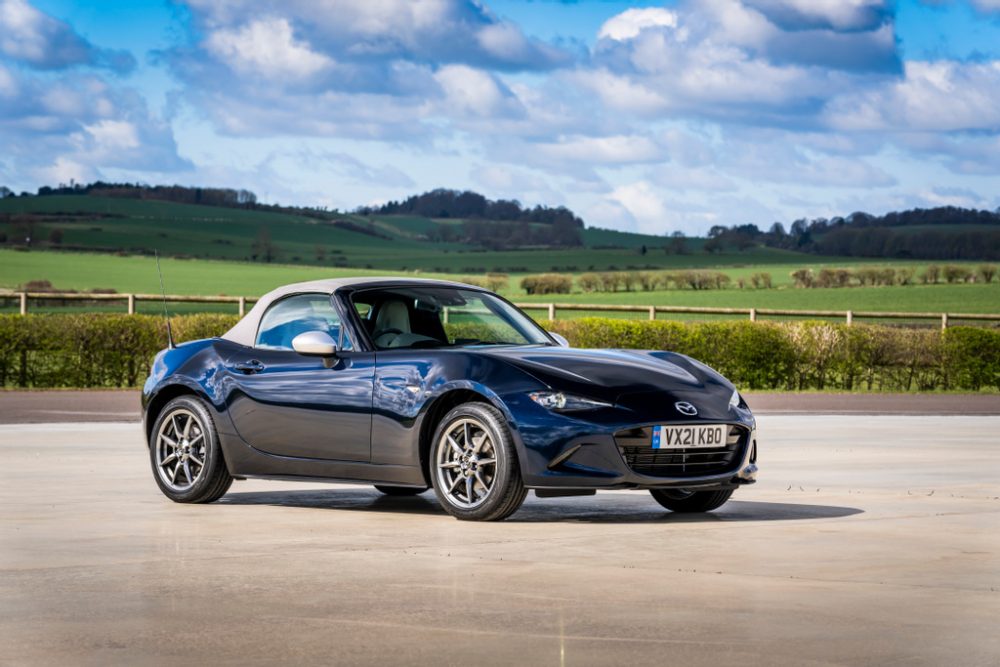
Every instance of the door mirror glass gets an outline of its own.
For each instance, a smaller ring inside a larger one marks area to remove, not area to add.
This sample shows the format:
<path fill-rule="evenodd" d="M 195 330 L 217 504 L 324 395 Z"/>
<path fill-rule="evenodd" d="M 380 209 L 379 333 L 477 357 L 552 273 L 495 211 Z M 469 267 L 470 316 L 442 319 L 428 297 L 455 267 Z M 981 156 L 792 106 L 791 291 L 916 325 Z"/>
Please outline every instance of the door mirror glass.
<path fill-rule="evenodd" d="M 336 355 L 337 351 L 337 344 L 327 332 L 323 331 L 309 331 L 297 335 L 292 341 L 292 347 L 294 351 L 302 355 L 309 356 L 331 357 Z"/>
<path fill-rule="evenodd" d="M 567 339 L 561 335 L 557 333 L 552 332 L 548 332 L 551 337 L 556 340 L 559 345 L 563 347 L 571 347 Z"/>

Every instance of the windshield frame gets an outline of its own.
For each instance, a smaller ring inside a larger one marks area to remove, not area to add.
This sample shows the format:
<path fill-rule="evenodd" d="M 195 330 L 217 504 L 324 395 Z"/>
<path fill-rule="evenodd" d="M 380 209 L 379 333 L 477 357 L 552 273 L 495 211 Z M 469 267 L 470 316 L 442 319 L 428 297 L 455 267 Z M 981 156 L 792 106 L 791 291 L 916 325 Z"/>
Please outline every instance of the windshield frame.
<path fill-rule="evenodd" d="M 424 347 L 379 348 L 373 341 L 354 304 L 354 296 L 365 292 L 398 289 L 448 289 L 479 293 L 495 299 L 521 317 L 525 328 L 532 332 L 537 333 L 542 340 L 534 342 L 494 344 L 507 346 L 522 347 L 541 345 L 559 347 L 560 343 L 547 331 L 521 309 L 504 297 L 486 289 L 470 285 L 450 283 L 401 282 L 380 282 L 347 286 L 337 290 L 334 295 L 341 303 L 355 333 L 354 339 L 355 345 L 362 342 L 367 351 L 380 352 L 403 351 L 407 352 L 458 349 L 465 349 L 478 346 L 474 343 L 456 345 L 452 344 Z M 514 323 L 509 323 L 519 334 L 524 335 Z M 487 348 L 495 345 L 482 345 Z"/>

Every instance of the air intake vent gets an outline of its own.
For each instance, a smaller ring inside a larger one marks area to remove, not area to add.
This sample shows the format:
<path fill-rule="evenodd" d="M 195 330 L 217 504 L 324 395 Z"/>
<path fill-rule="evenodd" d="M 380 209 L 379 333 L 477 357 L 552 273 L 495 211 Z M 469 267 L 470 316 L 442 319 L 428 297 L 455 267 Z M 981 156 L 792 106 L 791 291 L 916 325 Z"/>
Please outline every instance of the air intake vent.
<path fill-rule="evenodd" d="M 731 426 L 725 447 L 713 448 L 652 449 L 652 427 L 639 428 L 622 431 L 615 434 L 616 443 L 626 463 L 633 472 L 649 476 L 676 478 L 699 477 L 735 472 L 740 464 L 749 433 L 746 429 L 738 426 Z"/>

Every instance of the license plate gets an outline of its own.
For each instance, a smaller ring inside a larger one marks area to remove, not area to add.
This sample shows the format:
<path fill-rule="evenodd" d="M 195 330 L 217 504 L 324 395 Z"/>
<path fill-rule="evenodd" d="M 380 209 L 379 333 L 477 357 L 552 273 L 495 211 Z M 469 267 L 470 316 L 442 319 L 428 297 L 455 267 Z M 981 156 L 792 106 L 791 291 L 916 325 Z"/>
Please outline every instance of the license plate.
<path fill-rule="evenodd" d="M 663 425 L 653 428 L 652 449 L 718 448 L 726 445 L 728 426 L 724 425 L 693 425 L 689 426 L 679 425 Z"/>

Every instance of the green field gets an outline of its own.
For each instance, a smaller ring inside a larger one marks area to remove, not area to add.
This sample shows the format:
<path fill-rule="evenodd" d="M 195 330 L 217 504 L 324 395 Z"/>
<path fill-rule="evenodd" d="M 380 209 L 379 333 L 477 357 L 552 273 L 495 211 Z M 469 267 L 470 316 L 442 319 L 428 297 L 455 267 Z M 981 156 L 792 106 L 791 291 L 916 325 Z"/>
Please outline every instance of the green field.
<path fill-rule="evenodd" d="M 570 249 L 531 249 L 487 251 L 459 243 L 428 240 L 439 225 L 460 225 L 460 219 L 432 219 L 407 215 L 365 217 L 316 211 L 310 216 L 267 211 L 190 205 L 159 201 L 67 195 L 0 199 L 0 231 L 6 234 L 7 249 L 0 246 L 0 288 L 13 289 L 29 281 L 47 280 L 57 289 L 73 290 L 112 289 L 122 293 L 155 293 L 160 290 L 150 249 L 160 251 L 167 293 L 178 294 L 256 296 L 284 283 L 327 277 L 398 274 L 454 278 L 493 271 L 511 274 L 510 286 L 502 293 L 516 301 L 763 308 L 953 312 L 1000 312 L 1000 283 L 823 289 L 794 289 L 789 273 L 797 268 L 854 267 L 864 264 L 922 269 L 929 263 L 831 258 L 765 247 L 711 254 L 702 251 L 704 239 L 688 239 L 688 254 L 666 254 L 669 238 L 602 229 L 584 229 L 582 247 Z M 712 269 L 726 272 L 734 286 L 724 290 L 593 293 L 528 297 L 518 286 L 524 274 L 555 271 L 577 275 L 589 271 Z M 264 229 L 279 250 L 274 263 L 250 262 L 251 248 Z M 736 283 L 758 272 L 770 272 L 775 288 L 766 290 L 736 289 Z M 31 250 L 15 249 L 29 228 L 33 239 Z M 62 231 L 61 245 L 48 242 L 53 229 Z M 199 305 L 171 306 L 178 312 L 206 309 Z M 115 304 L 85 304 L 83 308 L 119 309 Z M 0 300 L 0 307 L 9 311 L 15 305 L 11 299 Z M 335 219 L 355 227 L 333 225 Z"/>
<path fill-rule="evenodd" d="M 188 205 L 159 201 L 64 195 L 43 197 L 7 198 L 0 200 L 0 220 L 10 218 L 0 229 L 7 234 L 9 244 L 24 243 L 16 220 L 27 213 L 38 216 L 33 234 L 34 247 L 45 247 L 53 229 L 62 231 L 62 248 L 105 252 L 148 253 L 155 247 L 162 255 L 249 261 L 254 240 L 266 229 L 277 249 L 277 261 L 284 264 L 363 268 L 398 271 L 415 269 L 451 273 L 480 273 L 491 271 L 514 273 L 555 271 L 572 272 L 650 268 L 665 269 L 799 264 L 816 258 L 791 251 L 761 247 L 710 255 L 701 251 L 704 239 L 688 239 L 688 255 L 667 254 L 662 248 L 670 241 L 665 237 L 598 229 L 583 230 L 583 247 L 568 249 L 530 249 L 488 252 L 461 244 L 428 241 L 427 234 L 438 224 L 460 224 L 462 220 L 441 220 L 410 216 L 339 216 L 343 221 L 370 228 L 381 237 L 333 226 L 330 214 L 317 213 L 315 217 L 242 209 Z"/>
<path fill-rule="evenodd" d="M 581 303 L 848 310 L 891 310 L 909 312 L 943 312 L 1000 313 L 1000 281 L 987 284 L 925 285 L 815 289 L 796 289 L 787 284 L 788 266 L 778 264 L 725 270 L 734 277 L 755 270 L 767 270 L 773 273 L 777 286 L 773 289 L 674 290 L 650 292 L 586 293 L 545 296 L 527 296 L 518 287 L 518 276 L 512 276 L 510 287 L 502 291 L 507 297 L 520 302 L 562 302 Z M 97 288 L 110 288 L 122 293 L 159 293 L 159 286 L 154 260 L 146 256 L 121 256 L 86 253 L 0 250 L 0 287 L 12 289 L 30 280 L 49 280 L 56 289 L 87 290 Z M 162 264 L 167 293 L 175 294 L 257 296 L 280 285 L 296 281 L 345 276 L 399 274 L 395 272 L 202 260 L 186 260 L 165 258 Z M 205 310 L 205 305 L 171 306 L 178 312 Z M 409 273 L 426 277 L 461 278 L 455 275 L 420 272 Z M 143 304 L 142 310 L 153 311 L 156 304 Z M 5 305 L 8 311 L 16 305 L 9 299 Z M 109 303 L 104 309 L 122 309 Z"/>

